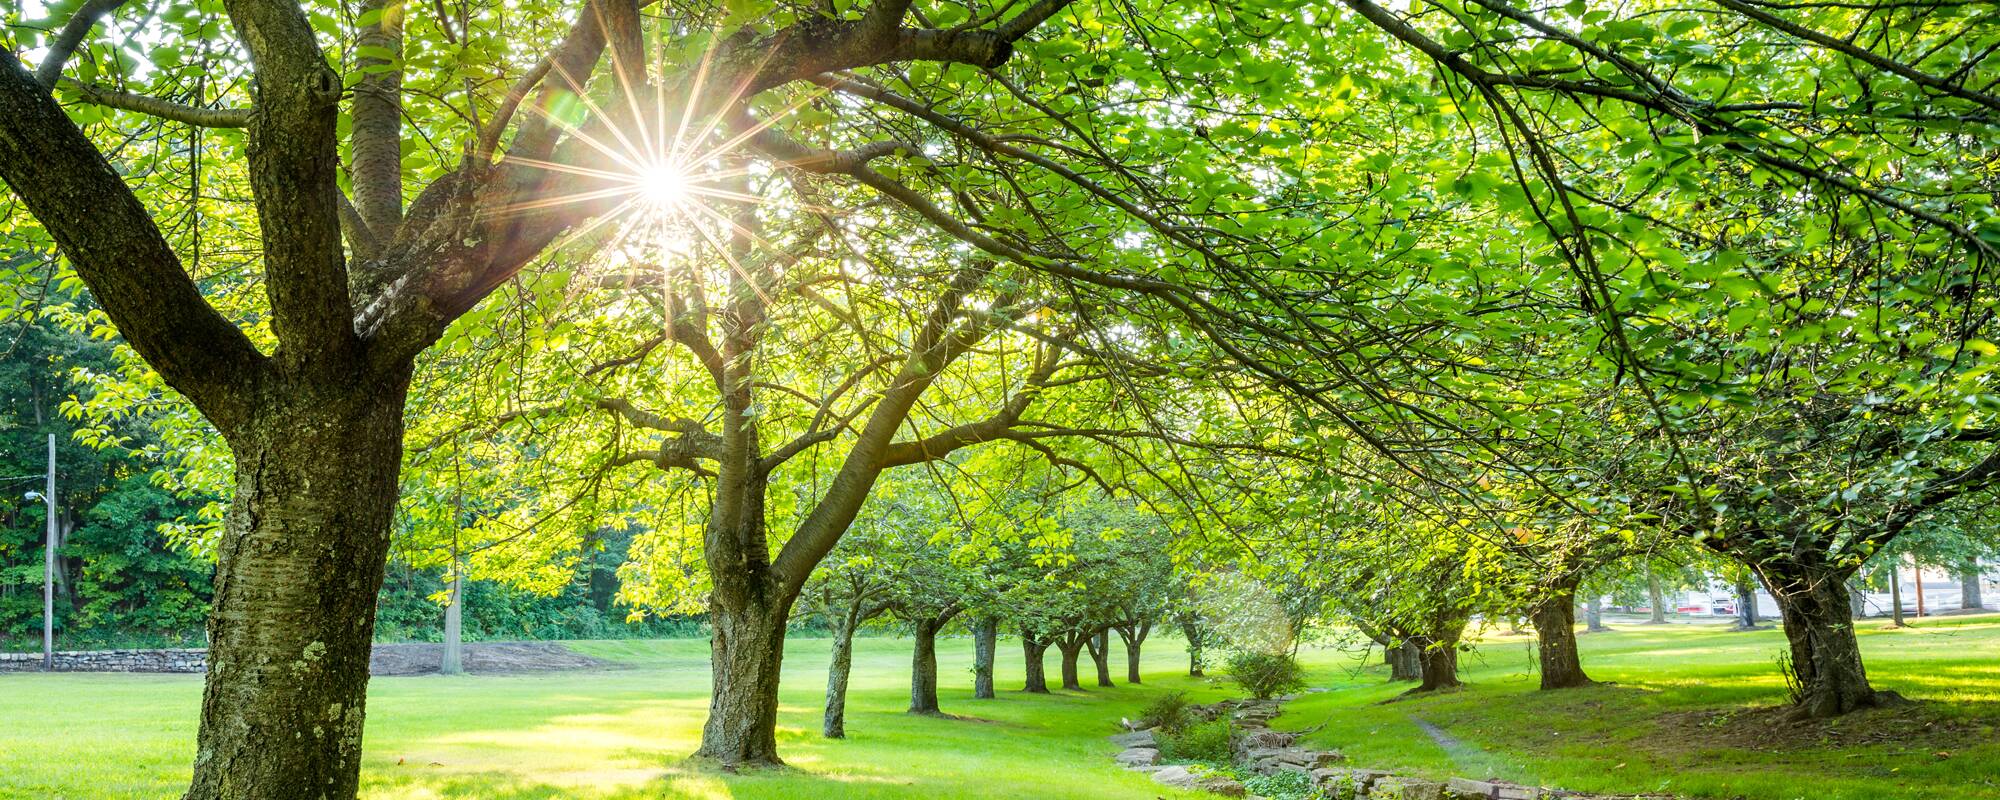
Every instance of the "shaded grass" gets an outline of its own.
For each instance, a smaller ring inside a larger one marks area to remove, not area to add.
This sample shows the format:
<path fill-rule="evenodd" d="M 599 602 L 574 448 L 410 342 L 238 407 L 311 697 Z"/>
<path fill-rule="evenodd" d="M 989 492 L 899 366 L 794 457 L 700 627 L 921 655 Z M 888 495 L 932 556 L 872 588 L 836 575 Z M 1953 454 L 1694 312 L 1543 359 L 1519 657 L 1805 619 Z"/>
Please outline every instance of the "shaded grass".
<path fill-rule="evenodd" d="M 1730 632 L 1716 626 L 1617 626 L 1614 632 L 1581 636 L 1584 666 L 1600 685 L 1554 692 L 1539 692 L 1528 638 L 1492 636 L 1464 660 L 1466 689 L 1387 703 L 1409 685 L 1387 685 L 1387 667 L 1369 665 L 1334 692 L 1309 696 L 1291 705 L 1278 726 L 1300 729 L 1325 720 L 1328 726 L 1308 738 L 1316 746 L 1341 748 L 1358 764 L 1432 775 L 1492 776 L 1580 791 L 1681 793 L 1693 796 L 1763 800 L 1989 800 L 2000 797 L 2000 616 L 1927 619 L 1921 627 L 1899 631 L 1864 622 L 1861 637 L 1872 683 L 1919 701 L 1914 707 L 1865 712 L 1828 723 L 1787 723 L 1781 712 L 1788 695 L 1775 663 L 1786 642 L 1778 631 Z M 1449 752 L 1418 727 L 1421 718 L 1468 746 Z"/>

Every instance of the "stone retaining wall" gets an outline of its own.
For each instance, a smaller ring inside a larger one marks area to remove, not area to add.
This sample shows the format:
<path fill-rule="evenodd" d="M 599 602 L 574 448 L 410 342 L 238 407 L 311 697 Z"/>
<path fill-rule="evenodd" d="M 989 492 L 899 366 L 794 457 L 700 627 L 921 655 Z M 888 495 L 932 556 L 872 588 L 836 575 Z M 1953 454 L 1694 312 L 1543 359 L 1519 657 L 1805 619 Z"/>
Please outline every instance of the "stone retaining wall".
<path fill-rule="evenodd" d="M 174 649 L 129 649 L 94 651 L 60 651 L 53 654 L 54 667 L 56 671 L 195 673 L 205 672 L 206 650 L 202 648 L 178 648 Z M 0 653 L 0 672 L 38 671 L 42 665 L 41 653 Z"/>

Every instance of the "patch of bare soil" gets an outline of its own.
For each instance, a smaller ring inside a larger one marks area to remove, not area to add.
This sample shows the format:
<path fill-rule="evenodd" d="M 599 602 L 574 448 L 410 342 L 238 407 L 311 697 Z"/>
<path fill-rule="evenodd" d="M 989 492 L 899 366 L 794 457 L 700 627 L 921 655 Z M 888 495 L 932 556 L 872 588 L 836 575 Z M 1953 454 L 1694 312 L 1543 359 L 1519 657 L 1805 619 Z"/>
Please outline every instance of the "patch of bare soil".
<path fill-rule="evenodd" d="M 1909 702 L 1886 707 L 1866 709 L 1832 719 L 1795 719 L 1789 706 L 1702 710 L 1664 714 L 1657 722 L 1663 735 L 1654 741 L 1702 742 L 1705 747 L 1720 745 L 1767 752 L 1891 745 L 1944 758 L 1964 743 L 1982 735 L 1980 727 L 1964 719 L 1944 716 L 1933 703 Z"/>
<path fill-rule="evenodd" d="M 616 668 L 615 663 L 576 653 L 558 642 L 480 642 L 463 645 L 462 665 L 469 674 L 507 674 Z M 374 644 L 371 656 L 371 674 L 375 676 L 432 674 L 438 672 L 444 649 L 442 644 L 424 643 Z"/>

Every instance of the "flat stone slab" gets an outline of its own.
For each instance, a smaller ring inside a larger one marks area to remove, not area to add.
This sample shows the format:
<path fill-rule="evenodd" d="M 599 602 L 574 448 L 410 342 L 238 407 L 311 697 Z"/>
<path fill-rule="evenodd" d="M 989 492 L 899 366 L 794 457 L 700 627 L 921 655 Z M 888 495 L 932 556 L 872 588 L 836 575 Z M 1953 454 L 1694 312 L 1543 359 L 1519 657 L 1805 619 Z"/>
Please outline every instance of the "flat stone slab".
<path fill-rule="evenodd" d="M 1174 765 L 1155 770 L 1151 775 L 1152 780 L 1160 784 L 1176 788 L 1194 789 L 1198 778 L 1182 766 Z"/>
<path fill-rule="evenodd" d="M 1157 747 L 1157 742 L 1152 729 L 1115 734 L 1108 737 L 1111 742 L 1125 748 L 1146 747 Z"/>
<path fill-rule="evenodd" d="M 1159 751 L 1153 748 L 1141 747 L 1133 747 L 1118 753 L 1114 758 L 1120 765 L 1128 767 L 1141 766 L 1150 766 L 1157 763 L 1159 756 Z"/>
<path fill-rule="evenodd" d="M 1392 776 L 1377 780 L 1369 793 L 1370 800 L 1444 800 L 1445 785 L 1437 782 L 1405 777 Z"/>
<path fill-rule="evenodd" d="M 1455 800 L 1541 800 L 1546 794 L 1539 788 L 1492 781 L 1479 781 L 1462 778 L 1453 778 L 1444 786 L 1445 797 Z"/>

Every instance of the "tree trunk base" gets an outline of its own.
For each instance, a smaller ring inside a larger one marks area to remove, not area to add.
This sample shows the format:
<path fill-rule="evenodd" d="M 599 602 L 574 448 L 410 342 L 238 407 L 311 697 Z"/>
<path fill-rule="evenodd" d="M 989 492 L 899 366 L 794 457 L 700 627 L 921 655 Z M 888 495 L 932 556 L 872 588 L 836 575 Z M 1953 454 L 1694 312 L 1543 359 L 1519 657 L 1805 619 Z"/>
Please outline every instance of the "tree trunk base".
<path fill-rule="evenodd" d="M 745 758 L 729 759 L 706 754 L 699 751 L 687 759 L 691 764 L 699 768 L 730 774 L 738 774 L 762 772 L 789 771 L 793 769 L 774 754 L 758 758 Z"/>

